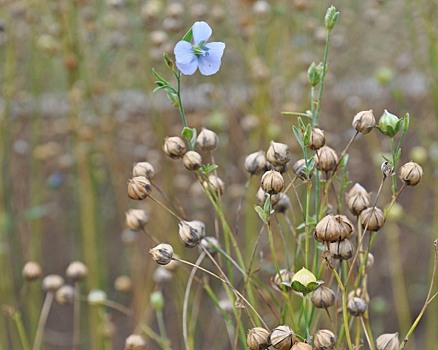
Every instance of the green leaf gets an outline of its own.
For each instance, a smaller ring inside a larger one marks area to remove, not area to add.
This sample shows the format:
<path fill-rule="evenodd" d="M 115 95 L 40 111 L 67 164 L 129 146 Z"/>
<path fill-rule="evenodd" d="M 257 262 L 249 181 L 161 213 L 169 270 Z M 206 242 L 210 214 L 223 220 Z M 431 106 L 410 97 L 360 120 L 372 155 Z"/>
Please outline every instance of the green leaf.
<path fill-rule="evenodd" d="M 183 37 L 182 40 L 189 42 L 190 42 L 193 36 L 193 32 L 191 27 Z"/>
<path fill-rule="evenodd" d="M 320 285 L 324 283 L 323 281 L 318 281 L 314 282 L 310 282 L 307 284 L 307 288 L 308 292 L 312 292 L 317 289 Z"/>
<path fill-rule="evenodd" d="M 265 201 L 263 209 L 267 217 L 268 216 L 269 216 L 271 212 L 271 200 L 270 196 L 267 196 L 266 200 Z"/>
<path fill-rule="evenodd" d="M 190 148 L 191 149 L 193 150 L 196 143 L 197 133 L 195 128 L 184 127 L 182 131 L 182 136 L 188 141 Z"/>
<path fill-rule="evenodd" d="M 291 284 L 292 289 L 297 292 L 304 293 L 302 294 L 307 294 L 308 290 L 305 286 L 298 281 L 293 281 Z"/>
<path fill-rule="evenodd" d="M 267 216 L 264 210 L 259 206 L 254 206 L 255 210 L 259 216 L 262 221 L 266 224 L 268 224 L 267 217 Z"/>
<path fill-rule="evenodd" d="M 410 117 L 409 113 L 406 113 L 405 118 L 403 118 L 403 133 L 406 133 L 408 130 L 410 123 Z"/>
<path fill-rule="evenodd" d="M 167 81 L 160 75 L 158 73 L 153 67 L 152 70 L 152 71 L 157 80 L 167 85 L 169 84 L 168 81 Z"/>
<path fill-rule="evenodd" d="M 207 176 L 208 176 L 214 171 L 218 168 L 218 165 L 214 164 L 204 164 L 206 165 L 202 165 L 199 170 L 200 170 L 200 172 Z"/>
<path fill-rule="evenodd" d="M 305 148 L 304 146 L 303 139 L 299 130 L 296 126 L 293 125 L 292 128 L 294 134 L 302 150 L 303 149 Z"/>
<path fill-rule="evenodd" d="M 347 164 L 349 159 L 349 155 L 347 154 L 345 154 L 341 161 L 340 168 L 344 170 L 345 170 L 345 168 Z"/>
<path fill-rule="evenodd" d="M 312 129 L 310 124 L 307 124 L 307 125 L 304 130 L 305 130 L 303 140 L 304 145 L 307 147 L 310 141 L 311 133 Z"/>

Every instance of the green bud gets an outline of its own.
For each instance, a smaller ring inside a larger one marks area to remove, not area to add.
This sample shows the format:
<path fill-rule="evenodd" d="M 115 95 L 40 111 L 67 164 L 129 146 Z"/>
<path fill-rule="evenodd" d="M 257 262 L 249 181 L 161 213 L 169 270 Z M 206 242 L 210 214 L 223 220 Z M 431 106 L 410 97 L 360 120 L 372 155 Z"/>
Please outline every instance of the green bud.
<path fill-rule="evenodd" d="M 179 107 L 179 100 L 177 94 L 172 91 L 168 89 L 166 89 L 167 96 L 172 105 L 177 108 Z"/>
<path fill-rule="evenodd" d="M 290 285 L 294 291 L 301 293 L 305 295 L 312 292 L 318 288 L 323 282 L 317 280 L 314 274 L 310 271 L 303 267 L 300 271 L 296 272 L 292 278 Z M 284 284 L 289 285 L 288 283 L 283 282 Z"/>
<path fill-rule="evenodd" d="M 166 53 L 163 53 L 163 59 L 166 65 L 171 71 L 175 71 L 175 66 L 174 62 L 170 56 Z"/>
<path fill-rule="evenodd" d="M 163 309 L 164 305 L 164 299 L 163 295 L 161 291 L 154 291 L 150 296 L 150 301 L 151 305 L 154 310 L 159 311 Z"/>
<path fill-rule="evenodd" d="M 307 77 L 310 84 L 313 87 L 317 86 L 321 80 L 323 70 L 323 66 L 320 62 L 317 66 L 313 61 L 312 63 L 309 67 L 307 73 Z"/>
<path fill-rule="evenodd" d="M 389 113 L 386 109 L 383 114 L 380 118 L 378 126 L 377 126 L 380 132 L 387 136 L 391 137 L 391 138 L 395 136 L 401 128 L 403 119 L 399 119 L 396 115 Z"/>
<path fill-rule="evenodd" d="M 333 5 L 327 10 L 325 17 L 325 26 L 328 31 L 331 31 L 334 27 L 338 19 L 339 15 L 339 13 Z"/>

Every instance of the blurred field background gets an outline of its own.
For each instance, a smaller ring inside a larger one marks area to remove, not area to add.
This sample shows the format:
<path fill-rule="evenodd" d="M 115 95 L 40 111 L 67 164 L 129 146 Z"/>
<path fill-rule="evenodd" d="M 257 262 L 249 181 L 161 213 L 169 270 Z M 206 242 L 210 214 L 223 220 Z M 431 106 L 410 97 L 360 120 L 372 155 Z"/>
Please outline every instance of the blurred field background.
<path fill-rule="evenodd" d="M 81 349 L 120 349 L 140 320 L 156 328 L 148 296 L 157 287 L 152 278 L 156 265 L 147 253 L 154 243 L 145 235 L 134 235 L 124 229 L 125 211 L 135 207 L 149 211 L 148 231 L 175 246 L 177 254 L 193 262 L 198 252 L 181 248 L 174 219 L 152 202 L 132 203 L 125 193 L 133 162 L 146 160 L 156 166 L 155 184 L 188 215 L 214 225 L 190 173 L 164 156 L 161 150 L 164 137 L 179 134 L 182 126 L 177 112 L 161 93 L 153 94 L 154 82 L 151 67 L 166 75 L 162 52 L 172 54 L 174 46 L 197 19 L 207 21 L 213 29 L 212 40 L 227 43 L 220 73 L 208 78 L 198 74 L 183 78 L 183 97 L 190 124 L 196 128 L 207 127 L 217 132 L 220 139 L 216 160 L 227 187 L 223 198 L 232 223 L 246 178 L 242 164 L 246 154 L 268 147 L 270 140 L 281 141 L 298 150 L 290 128 L 295 119 L 281 115 L 281 111 L 305 111 L 309 105 L 309 89 L 305 75 L 310 62 L 322 60 L 325 36 L 323 20 L 329 1 L 283 0 L 265 2 L 245 0 L 190 1 L 130 0 L 0 0 L 0 305 L 0 349 L 21 349 L 12 313 L 19 311 L 32 340 L 44 296 L 40 283 L 25 284 L 21 267 L 29 260 L 40 262 L 44 274 L 65 274 L 65 269 L 72 260 L 82 260 L 90 270 L 81 291 L 85 297 L 92 288 L 104 289 L 109 298 L 133 310 L 133 318 L 108 308 L 83 305 Z M 326 86 L 322 103 L 320 124 L 333 148 L 341 150 L 351 137 L 351 120 L 358 111 L 372 109 L 378 118 L 385 108 L 400 117 L 409 111 L 412 125 L 404 143 L 402 161 L 416 160 L 426 172 L 422 184 L 401 195 L 402 213 L 386 225 L 373 251 L 377 266 L 370 272 L 369 291 L 372 300 L 371 316 L 376 334 L 401 329 L 403 335 L 422 307 L 429 283 L 434 239 L 438 231 L 438 131 L 438 2 L 434 0 L 346 0 L 333 2 L 341 14 L 332 37 Z M 352 179 L 375 191 L 379 183 L 381 154 L 388 151 L 388 141 L 374 132 L 350 151 L 349 170 Z M 178 313 L 188 273 L 182 269 L 164 289 L 166 326 L 174 349 L 181 349 L 181 317 Z M 71 349 L 72 307 L 54 304 L 50 312 L 45 337 L 45 349 Z M 211 303 L 200 306 L 198 323 L 203 325 L 197 341 L 196 349 L 227 349 L 229 344 L 219 331 L 223 326 Z M 438 303 L 432 303 L 414 336 L 417 347 L 410 343 L 410 349 L 435 349 L 438 341 Z M 240 226 L 239 242 L 255 240 L 258 228 L 253 205 L 258 183 L 253 182 L 245 199 L 246 215 Z M 132 292 L 122 293 L 114 288 L 114 281 L 123 274 L 132 277 Z M 150 349 L 159 348 L 150 340 Z"/>

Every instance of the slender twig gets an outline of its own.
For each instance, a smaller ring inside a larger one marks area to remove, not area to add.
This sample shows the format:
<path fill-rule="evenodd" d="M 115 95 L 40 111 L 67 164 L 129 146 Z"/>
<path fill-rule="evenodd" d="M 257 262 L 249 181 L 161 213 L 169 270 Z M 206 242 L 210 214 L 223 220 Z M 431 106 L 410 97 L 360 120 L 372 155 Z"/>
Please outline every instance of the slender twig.
<path fill-rule="evenodd" d="M 81 308 L 80 299 L 80 282 L 75 280 L 74 285 L 74 300 L 73 309 L 74 307 L 73 314 L 73 333 L 72 346 L 72 350 L 74 350 L 78 349 L 80 338 L 80 306 Z"/>
<path fill-rule="evenodd" d="M 54 291 L 48 291 L 45 298 L 41 312 L 37 330 L 35 337 L 34 343 L 32 349 L 35 350 L 39 350 L 41 347 L 42 342 L 43 338 L 44 330 L 47 320 L 50 309 L 53 302 L 54 297 L 55 293 Z"/>

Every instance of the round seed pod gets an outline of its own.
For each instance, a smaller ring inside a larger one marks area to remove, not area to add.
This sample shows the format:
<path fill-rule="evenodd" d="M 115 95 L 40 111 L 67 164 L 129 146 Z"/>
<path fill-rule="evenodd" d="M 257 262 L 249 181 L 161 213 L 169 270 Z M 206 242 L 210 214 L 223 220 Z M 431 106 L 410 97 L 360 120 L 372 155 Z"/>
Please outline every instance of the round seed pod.
<path fill-rule="evenodd" d="M 87 300 L 90 305 L 98 305 L 104 303 L 107 299 L 107 295 L 105 292 L 105 291 L 98 289 L 91 289 L 87 297 Z"/>
<path fill-rule="evenodd" d="M 348 208 L 353 215 L 357 216 L 365 209 L 370 206 L 370 195 L 363 186 L 358 183 L 356 183 L 350 190 L 346 195 L 346 200 Z"/>
<path fill-rule="evenodd" d="M 377 207 L 369 207 L 361 212 L 360 216 L 360 220 L 363 228 L 367 228 L 368 231 L 377 231 L 381 229 L 384 225 L 385 221 L 385 217 L 382 211 L 382 210 Z"/>
<path fill-rule="evenodd" d="M 146 177 L 142 176 L 138 176 L 128 180 L 128 195 L 131 199 L 136 200 L 142 200 L 149 196 L 152 191 L 152 187 L 150 182 Z"/>
<path fill-rule="evenodd" d="M 353 255 L 354 249 L 352 244 L 348 239 L 344 239 L 344 240 L 337 242 L 331 242 L 329 245 L 329 251 L 331 255 L 334 259 L 345 260 L 346 260 L 350 259 Z"/>
<path fill-rule="evenodd" d="M 288 326 L 287 325 L 283 325 L 277 327 L 271 331 L 268 342 L 274 349 L 281 350 L 288 350 L 292 347 L 294 334 L 293 330 Z"/>
<path fill-rule="evenodd" d="M 335 217 L 336 219 L 340 224 L 342 228 L 341 234 L 340 235 L 340 239 L 343 240 L 352 236 L 354 232 L 354 227 L 350 220 L 344 215 L 336 215 Z"/>
<path fill-rule="evenodd" d="M 290 207 L 291 209 L 291 202 L 289 196 L 285 193 L 281 193 L 281 192 L 276 195 L 272 196 L 271 199 L 273 207 L 273 209 L 277 212 L 281 213 L 285 213 Z M 274 201 L 273 197 L 277 197 L 278 195 L 278 200 Z"/>
<path fill-rule="evenodd" d="M 257 175 L 265 171 L 266 170 L 267 162 L 266 157 L 264 151 L 258 151 L 250 154 L 245 158 L 244 167 L 246 171 L 252 175 Z"/>
<path fill-rule="evenodd" d="M 121 275 L 117 277 L 114 282 L 114 289 L 119 292 L 124 293 L 129 293 L 132 289 L 132 280 L 129 276 L 125 275 Z"/>
<path fill-rule="evenodd" d="M 399 175 L 400 179 L 407 185 L 410 186 L 414 186 L 418 184 L 421 180 L 423 175 L 423 171 L 422 167 L 418 164 L 414 162 L 409 162 L 405 164 L 400 168 Z"/>
<path fill-rule="evenodd" d="M 196 246 L 205 236 L 205 225 L 203 222 L 196 220 L 192 221 L 181 221 L 179 224 L 179 235 L 181 240 L 185 246 L 191 248 Z"/>
<path fill-rule="evenodd" d="M 331 148 L 327 146 L 324 146 L 318 150 L 315 155 L 315 164 L 316 168 L 322 171 L 326 171 L 326 172 L 334 170 L 338 162 L 338 157 L 335 151 Z"/>
<path fill-rule="evenodd" d="M 212 236 L 207 236 L 201 240 L 200 245 L 201 246 L 208 250 L 209 253 L 213 255 L 214 254 L 216 254 L 218 250 L 216 249 L 220 247 L 220 244 L 216 237 Z"/>
<path fill-rule="evenodd" d="M 22 273 L 23 276 L 26 281 L 31 282 L 41 278 L 42 274 L 42 269 L 40 265 L 36 262 L 32 261 L 30 261 L 25 264 L 23 268 Z"/>
<path fill-rule="evenodd" d="M 153 258 L 158 264 L 162 265 L 166 265 L 172 260 L 173 254 L 173 249 L 171 245 L 166 243 L 163 243 L 159 244 L 150 250 L 149 251 Z"/>
<path fill-rule="evenodd" d="M 209 175 L 208 180 L 209 181 L 204 181 L 204 186 L 211 189 L 218 196 L 223 194 L 225 189 L 225 184 L 223 180 L 217 176 L 215 175 Z"/>
<path fill-rule="evenodd" d="M 353 316 L 357 317 L 363 315 L 367 310 L 368 306 L 365 300 L 361 298 L 357 297 L 353 297 L 348 300 L 347 309 L 347 311 Z"/>
<path fill-rule="evenodd" d="M 294 173 L 302 180 L 307 180 L 306 168 L 306 164 L 305 159 L 299 159 L 299 160 L 295 162 L 292 168 Z M 310 172 L 309 177 L 310 178 L 312 174 Z"/>
<path fill-rule="evenodd" d="M 198 170 L 201 167 L 202 163 L 202 159 L 201 155 L 197 152 L 193 151 L 189 151 L 184 154 L 182 158 L 183 162 L 184 165 L 187 170 L 194 171 Z"/>
<path fill-rule="evenodd" d="M 321 285 L 314 291 L 311 300 L 314 306 L 318 308 L 322 308 L 326 309 L 334 305 L 336 297 L 335 294 L 332 289 L 324 285 Z"/>
<path fill-rule="evenodd" d="M 303 342 L 297 342 L 289 349 L 292 350 L 312 350 L 312 346 L 310 344 Z"/>
<path fill-rule="evenodd" d="M 73 302 L 74 298 L 74 289 L 72 286 L 68 285 L 62 285 L 56 292 L 55 296 L 55 300 L 61 305 L 65 305 L 70 304 Z"/>
<path fill-rule="evenodd" d="M 321 329 L 323 330 L 318 330 L 315 334 L 313 338 L 313 344 L 315 348 L 315 350 L 335 350 L 336 342 L 336 338 L 333 332 L 329 330 L 325 329 Z"/>
<path fill-rule="evenodd" d="M 394 333 L 392 333 L 384 334 L 380 335 L 376 340 L 376 344 L 377 350 L 398 350 L 400 345 L 400 343 L 398 337 L 398 332 Z"/>
<path fill-rule="evenodd" d="M 125 214 L 125 219 L 126 227 L 131 230 L 136 231 L 143 229 L 149 218 L 149 216 L 145 210 L 137 209 L 129 209 Z"/>
<path fill-rule="evenodd" d="M 163 150 L 166 155 L 172 159 L 177 159 L 182 158 L 182 156 L 186 153 L 187 149 L 185 142 L 181 137 L 177 136 L 172 136 L 174 137 L 168 137 L 166 138 L 163 146 Z"/>
<path fill-rule="evenodd" d="M 274 166 L 280 166 L 285 165 L 290 161 L 291 157 L 290 151 L 288 146 L 285 144 L 272 141 L 271 140 L 270 146 L 266 154 L 266 159 L 267 157 L 268 162 Z"/>
<path fill-rule="evenodd" d="M 72 261 L 68 266 L 66 270 L 66 276 L 72 280 L 75 281 L 80 281 L 84 279 L 88 274 L 88 269 L 86 265 L 83 262 L 79 261 Z"/>
<path fill-rule="evenodd" d="M 338 241 L 345 230 L 345 227 L 343 227 L 335 215 L 330 214 L 323 217 L 320 221 L 316 226 L 314 233 L 314 237 L 317 241 L 322 242 L 334 242 Z"/>
<path fill-rule="evenodd" d="M 249 349 L 254 350 L 267 349 L 268 347 L 268 339 L 270 332 L 265 329 L 261 327 L 256 327 L 249 330 L 247 336 L 247 344 L 249 348 Z"/>
<path fill-rule="evenodd" d="M 367 134 L 368 133 L 372 130 L 376 123 L 376 121 L 372 110 L 368 110 L 370 111 L 362 111 L 356 114 L 353 120 L 352 125 L 355 130 L 363 134 Z"/>
<path fill-rule="evenodd" d="M 155 170 L 153 166 L 148 162 L 138 162 L 133 165 L 133 172 L 132 170 L 133 177 L 142 176 L 147 178 L 148 179 L 152 179 L 155 174 Z"/>
<path fill-rule="evenodd" d="M 48 275 L 43 279 L 42 283 L 43 289 L 50 292 L 54 292 L 58 289 L 64 284 L 64 280 L 61 276 L 53 274 L 52 275 Z"/>
<path fill-rule="evenodd" d="M 273 288 L 279 291 L 288 291 L 292 290 L 292 288 L 288 286 L 283 284 L 282 282 L 287 282 L 291 284 L 294 273 L 291 271 L 287 269 L 282 269 L 279 271 L 279 275 L 277 272 L 274 276 L 271 277 L 271 284 Z"/>
<path fill-rule="evenodd" d="M 201 150 L 206 151 L 214 151 L 217 147 L 218 141 L 218 137 L 217 135 L 214 131 L 204 128 L 203 127 L 197 138 L 196 143 Z"/>
<path fill-rule="evenodd" d="M 358 297 L 362 299 L 369 305 L 370 299 L 369 295 L 364 289 L 358 288 L 357 289 L 350 291 L 347 297 L 347 300 L 349 300 L 354 297 Z"/>
<path fill-rule="evenodd" d="M 282 191 L 284 187 L 284 180 L 282 175 L 278 172 L 274 170 L 269 170 L 271 171 L 266 171 L 262 177 L 261 182 L 261 186 L 262 190 L 272 195 L 272 194 L 276 194 Z"/>
<path fill-rule="evenodd" d="M 124 350 L 146 350 L 146 342 L 144 338 L 142 336 L 133 334 L 128 337 L 125 342 L 125 346 Z"/>
<path fill-rule="evenodd" d="M 317 150 L 321 148 L 325 145 L 326 140 L 325 138 L 324 131 L 318 128 L 312 128 L 309 141 L 308 147 L 312 150 Z"/>

